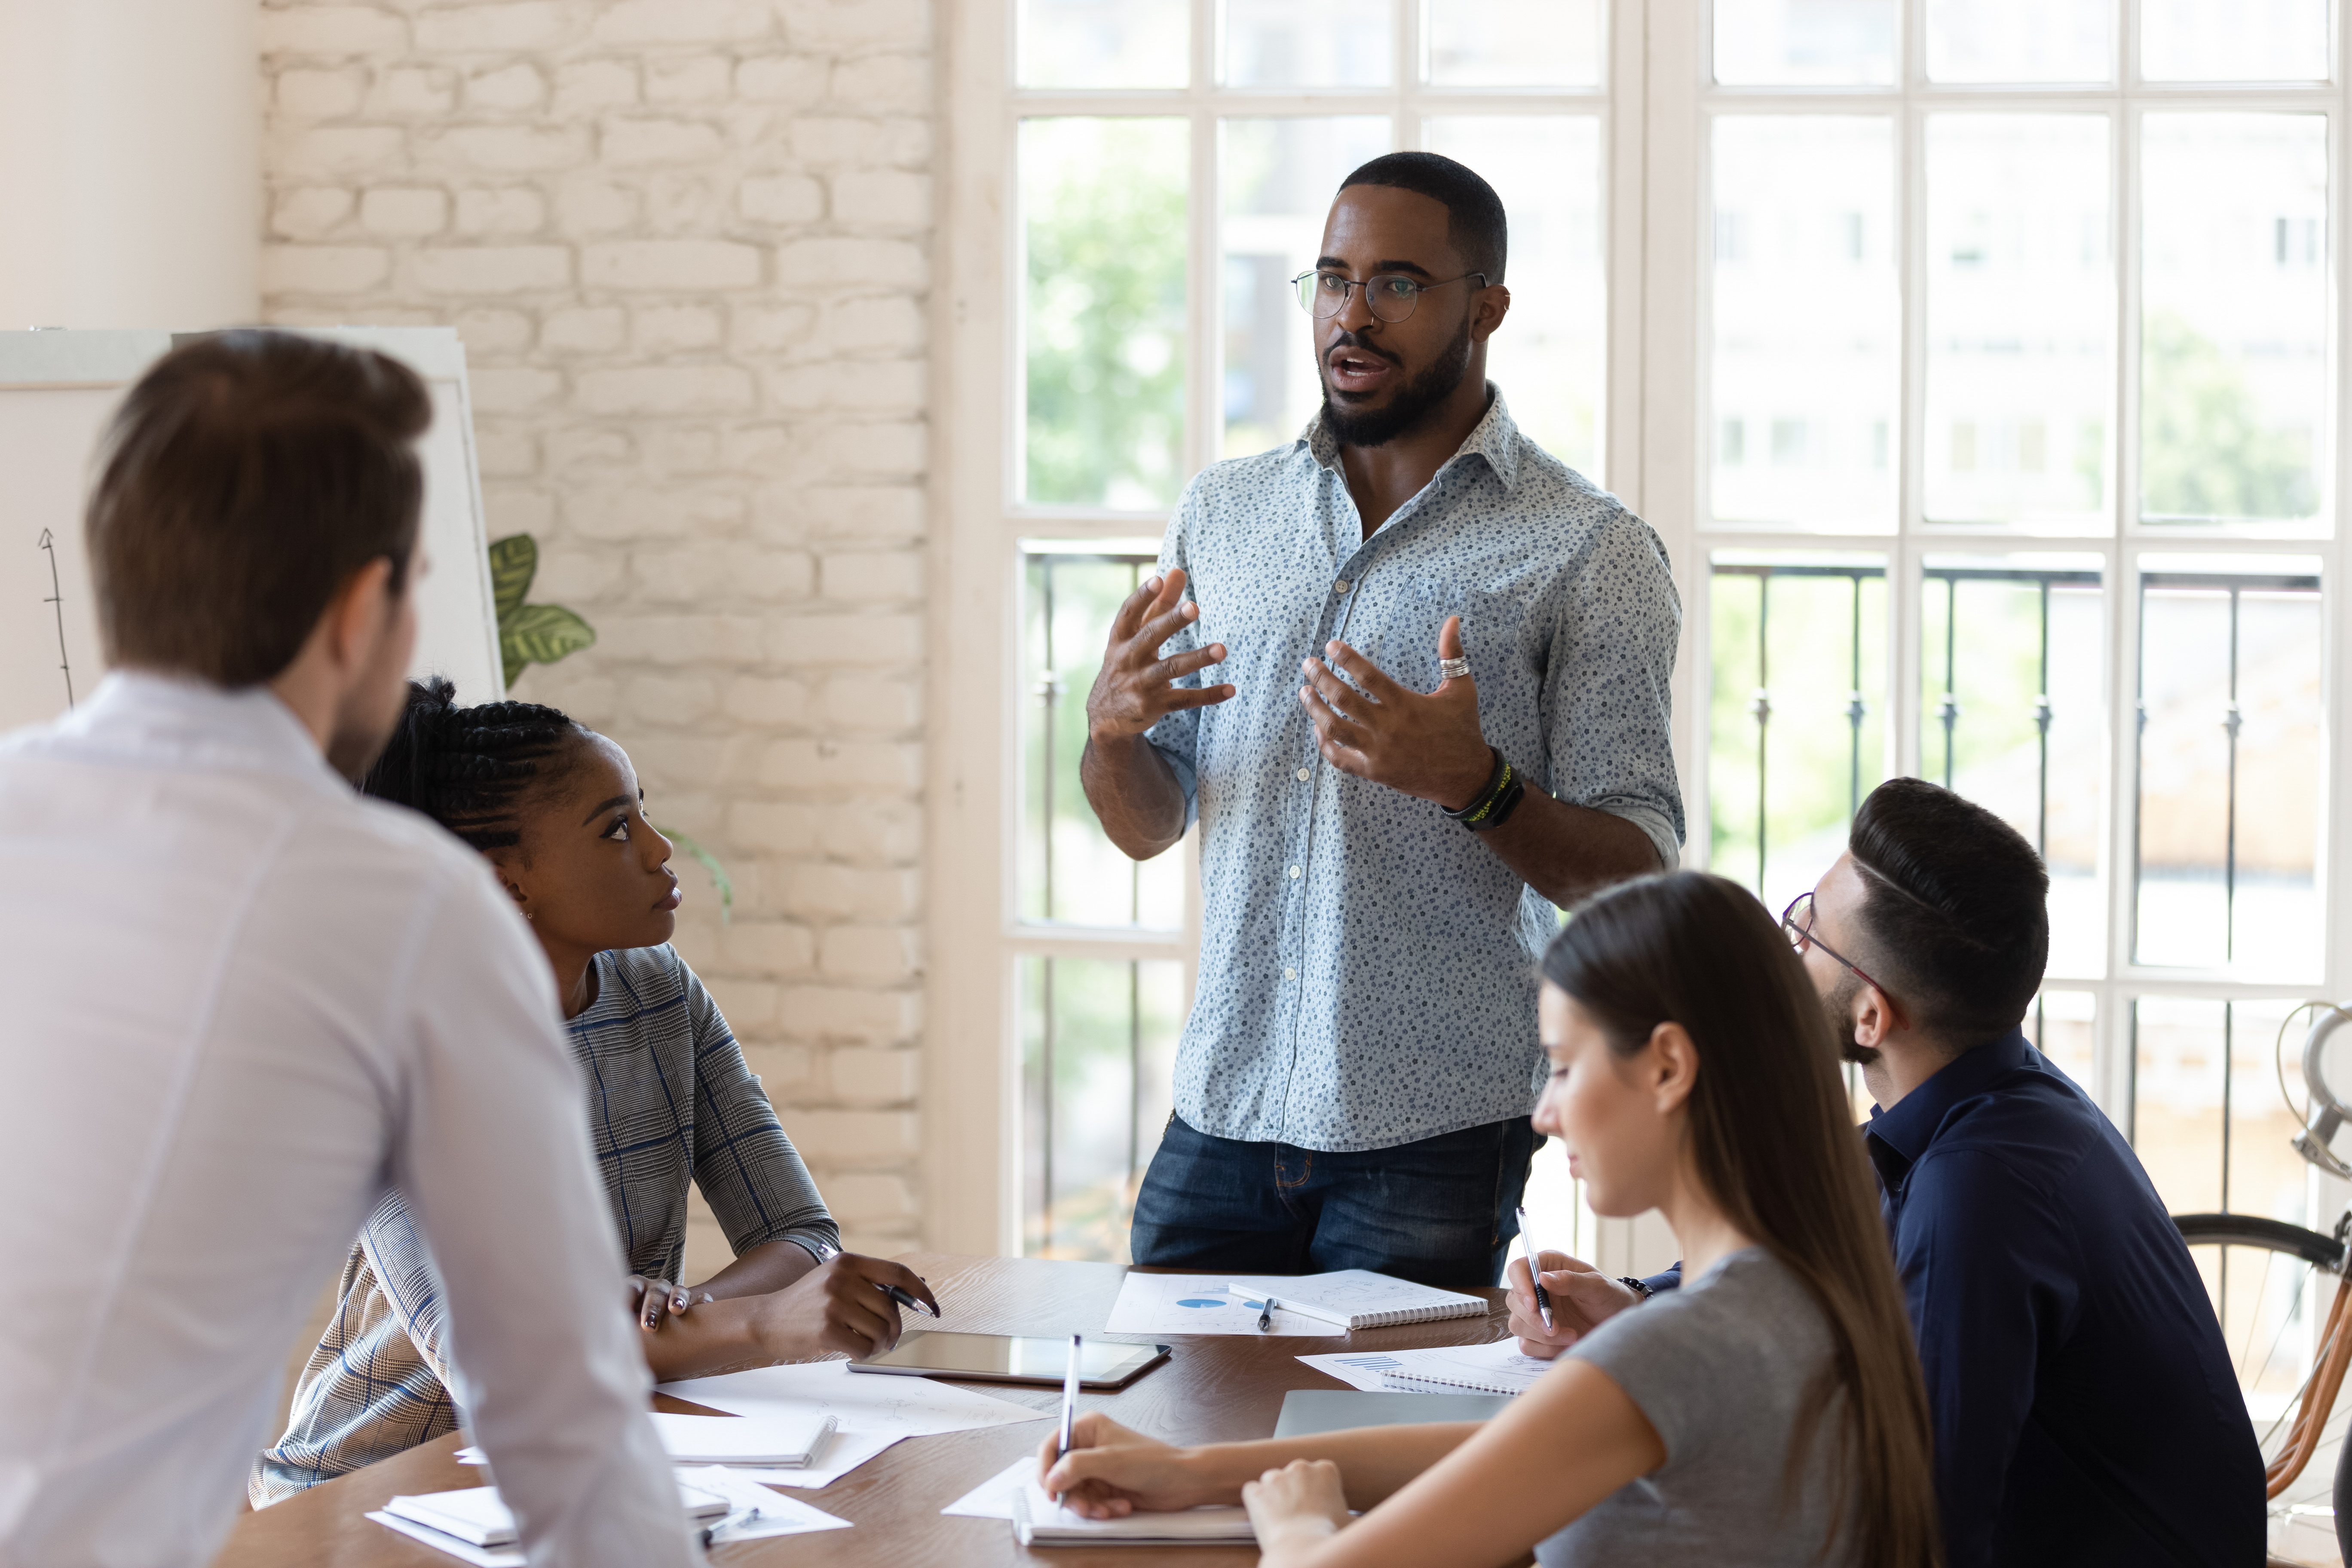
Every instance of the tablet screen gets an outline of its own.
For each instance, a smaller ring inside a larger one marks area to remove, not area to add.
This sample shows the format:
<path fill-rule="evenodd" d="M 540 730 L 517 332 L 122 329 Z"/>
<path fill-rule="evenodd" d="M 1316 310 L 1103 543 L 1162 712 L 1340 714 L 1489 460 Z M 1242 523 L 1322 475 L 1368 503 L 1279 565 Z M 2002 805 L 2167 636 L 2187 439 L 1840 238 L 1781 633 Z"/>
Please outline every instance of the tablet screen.
<path fill-rule="evenodd" d="M 892 1351 L 852 1363 L 858 1366 L 933 1373 L 950 1377 L 1013 1378 L 1058 1384 L 1065 1378 L 1069 1347 L 1067 1339 L 1030 1338 L 940 1331 L 919 1331 L 908 1333 Z M 1085 1383 L 1115 1382 L 1159 1354 L 1158 1347 L 1089 1341 L 1081 1349 L 1081 1379 Z"/>

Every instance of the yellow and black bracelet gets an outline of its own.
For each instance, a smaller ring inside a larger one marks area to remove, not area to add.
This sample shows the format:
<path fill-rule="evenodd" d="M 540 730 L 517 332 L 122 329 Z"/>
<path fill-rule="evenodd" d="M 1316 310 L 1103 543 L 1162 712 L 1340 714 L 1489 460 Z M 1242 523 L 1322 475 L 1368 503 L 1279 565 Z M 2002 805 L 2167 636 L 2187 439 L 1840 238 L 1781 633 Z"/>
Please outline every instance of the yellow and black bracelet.
<path fill-rule="evenodd" d="M 1518 772 L 1503 756 L 1498 750 L 1490 746 L 1495 766 L 1487 783 L 1476 797 L 1459 810 L 1444 809 L 1445 816 L 1474 832 L 1492 830 L 1506 822 L 1525 795 L 1524 783 Z"/>

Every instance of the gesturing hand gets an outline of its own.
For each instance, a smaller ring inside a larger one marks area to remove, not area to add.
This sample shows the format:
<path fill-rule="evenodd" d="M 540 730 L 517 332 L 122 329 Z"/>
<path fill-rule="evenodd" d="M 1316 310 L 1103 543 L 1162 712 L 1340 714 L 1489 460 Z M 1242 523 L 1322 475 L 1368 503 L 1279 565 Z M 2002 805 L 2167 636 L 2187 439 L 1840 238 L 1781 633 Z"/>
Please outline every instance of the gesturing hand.
<path fill-rule="evenodd" d="M 1104 741 L 1139 735 L 1171 710 L 1208 706 L 1232 698 L 1235 689 L 1229 684 L 1194 689 L 1174 686 L 1173 680 L 1223 660 L 1227 651 L 1222 643 L 1163 658 L 1160 650 L 1176 634 L 1199 617 L 1199 605 L 1183 598 L 1186 574 L 1178 569 L 1147 579 L 1121 605 L 1111 624 L 1104 659 L 1086 705 L 1090 739 Z"/>
<path fill-rule="evenodd" d="M 1492 752 L 1481 731 L 1474 678 L 1446 679 L 1426 696 L 1404 688 L 1349 645 L 1333 640 L 1325 646 L 1329 665 L 1310 658 L 1302 665 L 1307 683 L 1298 693 L 1317 731 L 1318 749 L 1325 761 L 1343 771 L 1454 810 L 1478 797 L 1493 771 Z M 1438 643 L 1441 658 L 1463 658 L 1459 616 L 1452 616 L 1441 627 Z"/>

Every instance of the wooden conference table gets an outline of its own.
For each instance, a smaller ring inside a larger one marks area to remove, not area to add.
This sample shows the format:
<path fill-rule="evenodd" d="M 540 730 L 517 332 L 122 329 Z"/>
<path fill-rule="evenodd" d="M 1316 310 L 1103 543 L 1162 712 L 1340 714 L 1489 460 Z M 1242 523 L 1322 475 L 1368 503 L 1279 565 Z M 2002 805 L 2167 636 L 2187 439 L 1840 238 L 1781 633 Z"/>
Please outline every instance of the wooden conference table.
<path fill-rule="evenodd" d="M 1047 1426 L 1025 1424 L 905 1439 L 824 1489 L 787 1493 L 855 1523 L 855 1529 L 724 1544 L 709 1554 L 721 1566 L 1051 1563 L 1060 1568 L 1231 1568 L 1255 1562 L 1255 1550 L 1237 1548 L 1021 1549 L 1007 1521 L 940 1516 L 940 1510 L 1040 1443 Z M 1487 1342 L 1508 1332 L 1500 1290 L 1488 1290 L 1490 1315 L 1356 1332 L 1342 1338 L 1103 1335 L 1107 1339 L 1171 1343 L 1172 1359 L 1116 1394 L 1083 1394 L 1081 1409 L 1104 1409 L 1126 1426 L 1179 1444 L 1270 1436 L 1286 1390 L 1347 1386 L 1295 1360 L 1298 1354 Z M 240 1519 L 214 1568 L 448 1568 L 456 1560 L 362 1517 L 392 1497 L 481 1485 L 481 1473 L 453 1460 L 461 1437 L 456 1433 Z M 1127 1269 L 1108 1264 L 910 1253 L 898 1259 L 929 1279 L 943 1309 L 942 1330 L 1053 1336 L 1099 1331 Z M 1059 1408 L 1057 1390 L 969 1383 L 962 1385 L 1049 1412 Z M 657 1408 L 711 1415 L 700 1406 L 657 1395 Z"/>

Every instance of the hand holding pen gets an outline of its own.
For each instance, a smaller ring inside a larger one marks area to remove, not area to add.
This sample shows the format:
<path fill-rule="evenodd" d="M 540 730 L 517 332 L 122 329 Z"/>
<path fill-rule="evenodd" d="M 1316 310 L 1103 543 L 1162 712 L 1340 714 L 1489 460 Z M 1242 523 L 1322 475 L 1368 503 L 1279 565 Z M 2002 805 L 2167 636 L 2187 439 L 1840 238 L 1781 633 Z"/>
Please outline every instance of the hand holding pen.
<path fill-rule="evenodd" d="M 927 1282 L 899 1266 L 845 1253 L 842 1248 L 820 1242 L 819 1264 L 830 1264 L 838 1259 L 852 1258 L 866 1263 L 880 1264 L 882 1268 L 914 1279 L 923 1294 L 919 1298 L 899 1283 L 867 1275 L 868 1281 L 900 1306 L 937 1320 L 941 1312 L 929 1290 Z"/>

